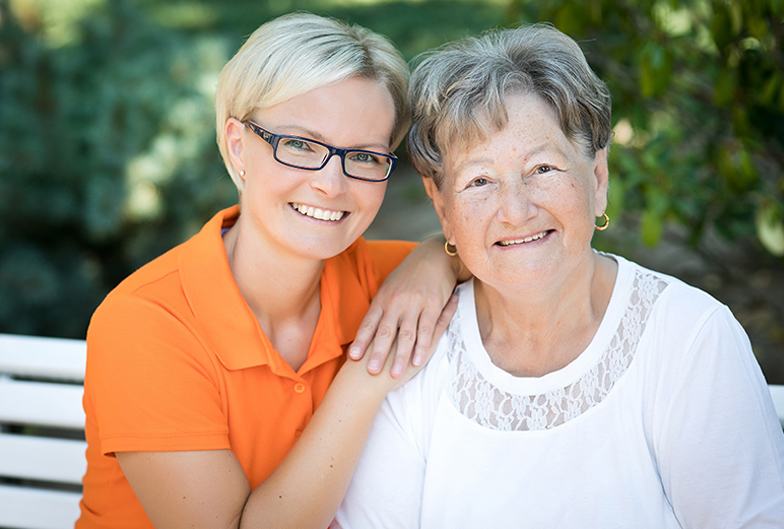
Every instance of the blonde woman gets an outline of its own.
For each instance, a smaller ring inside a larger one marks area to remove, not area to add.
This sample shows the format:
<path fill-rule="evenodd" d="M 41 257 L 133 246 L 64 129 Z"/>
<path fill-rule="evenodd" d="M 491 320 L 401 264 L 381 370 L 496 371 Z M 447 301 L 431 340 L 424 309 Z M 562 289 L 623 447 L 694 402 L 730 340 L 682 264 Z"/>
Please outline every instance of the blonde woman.
<path fill-rule="evenodd" d="M 457 278 L 458 261 L 443 254 L 443 239 L 420 244 L 367 242 L 360 237 L 376 215 L 396 161 L 393 151 L 408 129 L 407 66 L 389 41 L 365 29 L 305 13 L 280 18 L 260 26 L 222 71 L 216 97 L 218 143 L 227 168 L 239 191 L 239 205 L 217 213 L 196 236 L 140 269 L 109 294 L 90 322 L 84 398 L 88 462 L 79 528 L 106 527 L 206 528 L 245 527 L 326 528 L 339 505 L 375 414 L 386 393 L 412 376 L 417 368 L 406 366 L 413 348 L 415 366 L 423 364 L 431 337 L 441 332 L 454 309 L 454 301 L 438 319 Z M 357 359 L 378 328 L 377 344 L 367 362 L 345 361 L 347 350 L 361 324 Z M 380 300 L 370 303 L 386 276 L 411 253 Z M 387 349 L 400 328 L 394 364 L 380 377 Z"/>

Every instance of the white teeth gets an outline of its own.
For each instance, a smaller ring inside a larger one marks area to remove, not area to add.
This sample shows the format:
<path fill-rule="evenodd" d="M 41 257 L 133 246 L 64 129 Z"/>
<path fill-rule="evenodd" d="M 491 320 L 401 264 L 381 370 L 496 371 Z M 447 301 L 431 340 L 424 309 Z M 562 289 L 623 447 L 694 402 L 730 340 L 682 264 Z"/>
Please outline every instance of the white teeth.
<path fill-rule="evenodd" d="M 322 209 L 295 203 L 291 203 L 290 205 L 301 214 L 321 220 L 334 221 L 340 220 L 344 215 L 345 212 L 339 211 L 322 210 Z"/>
<path fill-rule="evenodd" d="M 547 230 L 538 234 L 522 239 L 499 241 L 499 244 L 503 246 L 507 246 L 532 242 L 540 239 L 547 235 Z"/>

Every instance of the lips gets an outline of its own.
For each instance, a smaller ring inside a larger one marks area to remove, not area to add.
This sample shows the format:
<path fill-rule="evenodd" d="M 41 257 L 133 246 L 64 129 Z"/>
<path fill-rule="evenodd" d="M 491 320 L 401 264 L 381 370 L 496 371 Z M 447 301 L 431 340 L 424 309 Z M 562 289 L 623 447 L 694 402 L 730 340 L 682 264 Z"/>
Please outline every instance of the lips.
<path fill-rule="evenodd" d="M 290 206 L 301 214 L 315 219 L 327 221 L 339 221 L 347 213 L 344 211 L 336 211 L 318 208 L 302 204 L 294 203 L 290 203 Z"/>
<path fill-rule="evenodd" d="M 549 234 L 551 230 L 547 230 L 531 236 L 519 239 L 510 239 L 499 241 L 496 244 L 504 247 L 523 244 L 530 243 L 539 240 L 543 238 Z"/>

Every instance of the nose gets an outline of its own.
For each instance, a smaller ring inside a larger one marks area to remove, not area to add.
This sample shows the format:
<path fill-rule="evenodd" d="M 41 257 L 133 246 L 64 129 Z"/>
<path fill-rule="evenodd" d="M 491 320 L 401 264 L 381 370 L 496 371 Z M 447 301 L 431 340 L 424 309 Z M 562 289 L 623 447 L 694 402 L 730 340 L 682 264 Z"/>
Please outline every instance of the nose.
<path fill-rule="evenodd" d="M 329 197 L 334 197 L 346 192 L 348 185 L 347 178 L 343 173 L 340 156 L 333 154 L 322 169 L 313 172 L 314 174 L 310 181 L 310 185 L 318 191 Z"/>
<path fill-rule="evenodd" d="M 536 214 L 536 208 L 534 204 L 531 200 L 530 191 L 523 182 L 518 181 L 514 182 L 506 182 L 500 188 L 498 197 L 499 199 L 497 217 L 503 223 L 515 226 L 520 226 Z"/>

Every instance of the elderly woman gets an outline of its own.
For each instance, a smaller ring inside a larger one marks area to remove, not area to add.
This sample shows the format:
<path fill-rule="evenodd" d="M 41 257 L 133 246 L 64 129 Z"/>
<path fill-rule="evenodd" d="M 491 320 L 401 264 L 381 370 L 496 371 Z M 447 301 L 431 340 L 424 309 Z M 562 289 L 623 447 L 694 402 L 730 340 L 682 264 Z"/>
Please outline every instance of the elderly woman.
<path fill-rule="evenodd" d="M 593 230 L 607 228 L 608 148 L 611 132 L 609 92 L 589 67 L 577 43 L 551 27 L 538 25 L 520 29 L 499 31 L 451 45 L 426 58 L 412 76 L 410 92 L 414 114 L 408 149 L 431 197 L 448 241 L 447 252 L 458 253 L 475 278 L 459 287 L 459 307 L 431 362 L 414 380 L 387 396 L 334 525 L 357 528 L 382 527 L 692 528 L 784 527 L 784 439 L 766 385 L 743 329 L 724 305 L 678 280 L 591 248 Z"/>
<path fill-rule="evenodd" d="M 196 236 L 138 270 L 107 296 L 90 323 L 84 398 L 88 462 L 79 528 L 327 527 L 338 508 L 375 415 L 388 391 L 401 384 L 413 341 L 417 340 L 414 363 L 420 365 L 457 278 L 457 260 L 442 253 L 443 239 L 424 243 L 366 242 L 360 237 L 377 213 L 396 160 L 392 152 L 407 131 L 409 116 L 406 96 L 408 68 L 390 42 L 368 30 L 314 15 L 296 14 L 267 22 L 254 33 L 221 72 L 216 97 L 218 143 L 225 163 L 239 191 L 239 205 L 217 213 Z M 364 317 L 364 340 L 378 328 L 380 336 L 369 362 L 345 362 L 346 353 Z M 400 326 L 401 331 L 391 376 L 370 376 L 382 368 L 385 348 Z M 384 280 L 410 252 L 391 288 L 386 285 L 385 303 L 370 303 Z"/>

